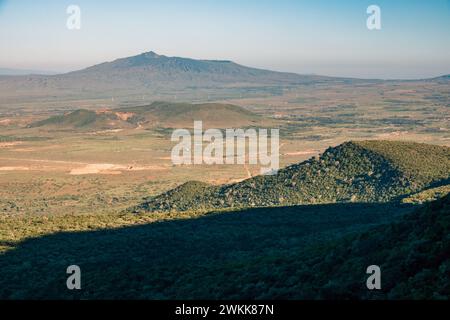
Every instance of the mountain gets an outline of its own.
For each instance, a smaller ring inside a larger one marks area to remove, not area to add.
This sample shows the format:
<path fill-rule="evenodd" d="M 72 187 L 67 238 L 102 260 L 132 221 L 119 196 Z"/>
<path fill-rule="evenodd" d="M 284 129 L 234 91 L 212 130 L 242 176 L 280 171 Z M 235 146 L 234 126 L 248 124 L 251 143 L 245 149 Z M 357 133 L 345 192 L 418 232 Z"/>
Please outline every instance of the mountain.
<path fill-rule="evenodd" d="M 39 121 L 31 123 L 28 127 L 53 127 L 71 129 L 115 129 L 135 127 L 192 128 L 194 121 L 199 120 L 203 121 L 203 128 L 211 127 L 218 128 L 226 128 L 233 124 L 233 126 L 251 126 L 262 121 L 271 122 L 241 107 L 229 104 L 213 103 L 194 104 L 182 103 L 172 103 L 159 101 L 148 105 L 116 109 L 100 110 L 94 111 L 81 109 L 66 113 L 62 115 L 58 115 Z"/>
<path fill-rule="evenodd" d="M 337 147 L 327 149 L 319 158 L 313 158 L 304 162 L 279 170 L 276 175 L 254 177 L 235 184 L 220 186 L 212 186 L 199 182 L 188 182 L 176 188 L 149 200 L 132 209 L 136 211 L 171 211 L 208 210 L 226 208 L 259 207 L 304 204 L 344 202 L 387 202 L 435 186 L 449 183 L 450 175 L 450 148 L 446 147 L 408 142 L 380 141 L 345 142 Z"/>
<path fill-rule="evenodd" d="M 150 96 L 156 100 L 172 100 L 182 99 L 194 101 L 222 100 L 231 98 L 271 96 L 283 94 L 284 90 L 301 85 L 305 86 L 354 84 L 363 85 L 383 84 L 383 80 L 366 80 L 350 78 L 329 77 L 309 74 L 303 75 L 293 73 L 279 72 L 247 67 L 228 60 L 201 60 L 179 57 L 171 57 L 150 52 L 102 63 L 84 69 L 62 74 L 50 75 L 20 75 L 12 76 L 0 75 L 0 105 L 7 105 L 12 103 L 90 99 L 105 99 L 120 98 L 127 103 L 131 102 L 135 104 Z M 446 76 L 427 80 L 445 84 L 450 80 Z M 386 83 L 395 83 L 390 80 Z"/>
<path fill-rule="evenodd" d="M 298 84 L 307 82 L 325 80 L 329 78 L 310 75 L 300 75 L 292 73 L 277 72 L 247 67 L 225 60 L 196 60 L 187 58 L 175 57 L 169 57 L 152 52 L 148 52 L 139 55 L 115 60 L 111 62 L 102 63 L 82 70 L 69 73 L 63 76 L 66 78 L 89 78 L 104 81 L 108 83 L 119 83 L 126 81 L 134 85 L 148 87 L 155 85 L 168 84 L 171 86 L 193 87 L 199 85 L 206 85 L 211 86 L 235 83 L 240 83 L 281 84 Z"/>
<path fill-rule="evenodd" d="M 345 79 L 271 71 L 247 67 L 230 61 L 222 60 L 199 60 L 177 57 L 170 57 L 150 52 L 99 64 L 80 70 L 63 74 L 49 75 L 0 76 L 0 96 L 7 101 L 17 101 L 17 99 L 82 98 L 102 97 L 106 98 L 126 96 L 159 95 L 167 95 L 173 97 L 176 93 L 183 94 L 189 92 L 195 96 L 201 94 L 206 95 L 212 90 L 240 92 L 245 89 L 260 92 L 278 92 L 277 88 L 293 85 L 321 83 L 331 81 L 345 81 Z"/>

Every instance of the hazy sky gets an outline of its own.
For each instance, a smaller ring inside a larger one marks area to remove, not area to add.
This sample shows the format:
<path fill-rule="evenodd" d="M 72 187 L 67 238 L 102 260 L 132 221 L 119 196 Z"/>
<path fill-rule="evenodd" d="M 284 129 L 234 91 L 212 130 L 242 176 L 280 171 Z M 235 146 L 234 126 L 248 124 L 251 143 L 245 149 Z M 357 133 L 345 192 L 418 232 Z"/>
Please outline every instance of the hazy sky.
<path fill-rule="evenodd" d="M 97 1 L 89 0 L 0 0 L 0 67 L 63 71 L 78 69 L 102 62 L 150 51 L 165 55 L 207 59 L 226 59 L 250 66 L 290 72 L 359 77 L 398 78 L 420 78 L 450 73 L 450 0 L 345 1 L 233 0 L 160 0 Z M 366 26 L 367 6 L 375 4 L 381 8 L 381 30 L 368 30 Z M 67 15 L 66 10 L 73 3 L 81 8 L 81 30 L 68 30 L 66 26 Z"/>

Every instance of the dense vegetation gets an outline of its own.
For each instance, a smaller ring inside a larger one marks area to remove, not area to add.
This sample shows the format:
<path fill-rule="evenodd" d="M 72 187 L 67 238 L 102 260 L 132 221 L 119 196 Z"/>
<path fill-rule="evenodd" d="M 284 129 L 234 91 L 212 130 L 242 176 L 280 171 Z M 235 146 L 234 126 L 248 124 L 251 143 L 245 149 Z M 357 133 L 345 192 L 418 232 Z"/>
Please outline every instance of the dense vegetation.
<path fill-rule="evenodd" d="M 445 299 L 450 298 L 450 196 L 416 209 L 412 205 L 388 204 L 332 204 L 250 209 L 242 211 L 206 215 L 195 218 L 169 220 L 114 229 L 78 232 L 61 232 L 10 244 L 11 248 L 0 256 L 0 297 L 11 299 L 34 298 L 93 299 L 121 298 L 182 299 L 208 298 L 226 299 L 298 299 L 402 299 L 406 298 Z M 78 264 L 82 271 L 82 291 L 68 291 L 65 286 L 67 265 Z M 382 290 L 369 292 L 366 287 L 366 267 L 373 264 L 381 266 Z M 92 228 L 96 228 L 96 220 L 92 220 Z"/>
<path fill-rule="evenodd" d="M 395 142 L 375 141 L 361 141 L 357 143 L 367 149 L 379 154 L 395 165 L 412 184 L 412 188 L 417 189 L 423 188 L 423 186 L 431 184 L 446 178 L 450 178 L 450 148 L 441 146 L 420 143 L 402 142 Z"/>
<path fill-rule="evenodd" d="M 336 147 L 327 149 L 321 156 L 283 169 L 273 176 L 259 176 L 234 184 L 222 186 L 206 186 L 197 182 L 189 182 L 175 189 L 153 198 L 132 210 L 138 211 L 166 211 L 171 210 L 182 211 L 196 209 L 200 210 L 215 208 L 252 207 L 341 202 L 385 202 L 420 191 L 427 187 L 446 184 L 450 176 L 450 148 L 409 142 L 377 141 L 364 141 L 362 142 L 346 142 Z"/>
<path fill-rule="evenodd" d="M 331 271 L 337 277 L 328 283 L 323 291 L 324 297 L 331 296 L 335 298 L 378 298 L 401 299 L 450 299 L 450 194 L 443 198 L 428 204 L 424 207 L 387 226 L 378 227 L 342 242 L 335 246 L 333 252 L 327 254 L 324 261 L 328 262 L 334 260 L 335 269 Z M 362 265 L 379 264 L 383 275 L 383 291 L 377 294 L 373 294 L 355 284 L 356 276 L 346 274 L 347 270 L 357 270 Z M 325 262 L 317 269 L 324 274 L 330 271 Z"/>

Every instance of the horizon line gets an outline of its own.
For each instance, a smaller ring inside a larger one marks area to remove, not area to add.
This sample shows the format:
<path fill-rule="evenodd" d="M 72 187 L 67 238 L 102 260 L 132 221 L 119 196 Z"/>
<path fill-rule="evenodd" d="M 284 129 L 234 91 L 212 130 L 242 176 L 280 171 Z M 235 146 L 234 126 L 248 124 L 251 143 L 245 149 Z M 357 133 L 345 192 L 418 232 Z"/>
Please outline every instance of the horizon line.
<path fill-rule="evenodd" d="M 62 70 L 43 70 L 39 68 L 17 68 L 5 66 L 0 66 L 0 71 L 3 70 L 15 71 L 19 72 L 30 71 L 30 73 L 18 74 L 4 74 L 0 73 L 0 76 L 5 77 L 12 76 L 10 77 L 29 76 L 54 76 L 67 74 L 69 73 L 81 71 L 91 67 L 106 63 L 111 63 L 121 59 L 125 59 L 147 54 L 152 54 L 158 57 L 175 58 L 194 60 L 198 61 L 219 62 L 225 62 L 234 63 L 244 67 L 256 69 L 281 73 L 289 73 L 304 76 L 317 76 L 346 79 L 364 80 L 383 81 L 417 81 L 430 80 L 439 78 L 449 76 L 450 72 L 441 73 L 430 77 L 408 78 L 371 78 L 348 76 L 331 75 L 318 73 L 303 73 L 288 71 L 283 71 L 267 68 L 255 67 L 246 65 L 227 59 L 197 59 L 188 57 L 184 57 L 175 55 L 171 56 L 162 54 L 159 54 L 152 50 L 133 55 L 116 58 L 112 60 L 96 63 L 76 69 Z"/>

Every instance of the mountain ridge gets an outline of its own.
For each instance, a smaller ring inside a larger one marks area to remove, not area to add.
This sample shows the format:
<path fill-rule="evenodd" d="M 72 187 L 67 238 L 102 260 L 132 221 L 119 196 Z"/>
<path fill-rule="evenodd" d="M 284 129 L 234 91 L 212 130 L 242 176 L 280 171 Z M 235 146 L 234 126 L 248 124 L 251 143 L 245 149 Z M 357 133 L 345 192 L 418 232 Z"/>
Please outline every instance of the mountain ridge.
<path fill-rule="evenodd" d="M 378 141 L 346 142 L 336 147 L 328 148 L 318 159 L 312 158 L 306 161 L 283 168 L 274 176 L 257 176 L 234 184 L 219 186 L 209 185 L 199 182 L 187 182 L 167 192 L 150 199 L 130 210 L 139 211 L 174 211 L 207 210 L 231 208 L 260 207 L 304 204 L 346 202 L 387 202 L 422 190 L 436 184 L 448 184 L 450 176 L 450 148 L 409 142 Z"/>
<path fill-rule="evenodd" d="M 57 99 L 76 97 L 90 98 L 131 97 L 133 101 L 142 100 L 143 95 L 152 95 L 164 100 L 177 94 L 187 96 L 191 98 L 201 93 L 204 97 L 213 92 L 222 92 L 220 97 L 228 97 L 232 95 L 240 94 L 243 90 L 250 90 L 254 94 L 272 94 L 280 91 L 280 87 L 326 83 L 330 81 L 339 82 L 346 81 L 346 79 L 278 72 L 243 66 L 227 60 L 198 60 L 187 58 L 162 56 L 152 52 L 147 52 L 139 55 L 117 59 L 110 62 L 105 62 L 79 70 L 62 74 L 50 75 L 0 76 L 0 96 L 6 101 L 17 101 L 21 99 Z"/>
<path fill-rule="evenodd" d="M 0 72 L 0 76 L 40 76 L 44 77 L 49 76 L 61 76 L 94 70 L 101 67 L 112 65 L 116 67 L 122 66 L 123 67 L 145 65 L 155 59 L 167 61 L 171 60 L 176 61 L 213 63 L 224 64 L 229 64 L 249 69 L 256 71 L 260 71 L 276 73 L 295 76 L 314 77 L 329 79 L 342 79 L 365 80 L 382 80 L 380 79 L 366 79 L 347 76 L 329 76 L 312 73 L 304 73 L 288 72 L 245 66 L 231 60 L 221 59 L 198 59 L 176 56 L 169 56 L 157 53 L 153 51 L 148 51 L 136 55 L 120 58 L 95 64 L 79 69 L 67 72 L 46 71 L 22 69 L 0 68 L 0 71 L 17 71 L 20 73 L 9 74 Z M 432 77 L 412 79 L 396 79 L 384 80 L 387 81 L 411 81 L 434 80 L 446 80 L 450 79 L 450 74 L 443 74 Z"/>

